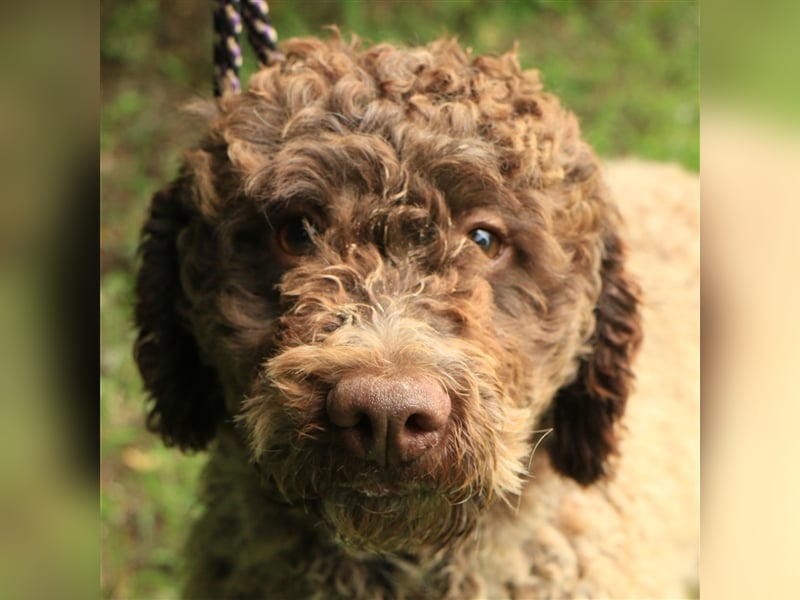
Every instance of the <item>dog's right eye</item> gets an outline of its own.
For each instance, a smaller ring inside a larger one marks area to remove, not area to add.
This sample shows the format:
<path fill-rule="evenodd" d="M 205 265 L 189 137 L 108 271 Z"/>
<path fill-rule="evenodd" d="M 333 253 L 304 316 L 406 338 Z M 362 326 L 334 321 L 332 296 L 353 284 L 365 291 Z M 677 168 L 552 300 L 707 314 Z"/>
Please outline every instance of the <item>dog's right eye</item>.
<path fill-rule="evenodd" d="M 307 255 L 313 252 L 315 248 L 314 238 L 317 234 L 317 229 L 306 217 L 298 217 L 286 220 L 280 226 L 278 230 L 278 241 L 281 248 L 286 254 L 294 256 L 300 256 Z"/>
<path fill-rule="evenodd" d="M 492 259 L 497 258 L 502 251 L 503 247 L 500 237 L 498 235 L 487 229 L 479 227 L 472 230 L 468 233 L 468 237 L 475 243 L 488 258 Z"/>

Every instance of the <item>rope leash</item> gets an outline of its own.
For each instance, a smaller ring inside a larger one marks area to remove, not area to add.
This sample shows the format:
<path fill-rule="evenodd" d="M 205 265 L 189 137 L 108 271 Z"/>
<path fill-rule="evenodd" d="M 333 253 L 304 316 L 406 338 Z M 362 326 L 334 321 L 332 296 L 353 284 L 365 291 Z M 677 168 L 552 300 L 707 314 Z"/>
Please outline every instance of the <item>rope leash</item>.
<path fill-rule="evenodd" d="M 214 35 L 213 55 L 214 65 L 214 95 L 218 98 L 227 93 L 237 93 L 241 91 L 239 74 L 242 63 L 242 52 L 239 40 L 244 25 L 248 41 L 257 56 L 259 63 L 262 67 L 281 61 L 283 57 L 277 49 L 277 33 L 270 23 L 267 1 L 261 0 L 218 0 L 213 11 Z"/>

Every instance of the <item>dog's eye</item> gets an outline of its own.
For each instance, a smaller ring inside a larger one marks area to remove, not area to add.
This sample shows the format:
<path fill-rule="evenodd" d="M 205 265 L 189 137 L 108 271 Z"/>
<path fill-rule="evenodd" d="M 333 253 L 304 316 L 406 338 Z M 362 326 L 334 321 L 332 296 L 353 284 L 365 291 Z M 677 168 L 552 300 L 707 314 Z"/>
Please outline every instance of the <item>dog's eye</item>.
<path fill-rule="evenodd" d="M 306 218 L 293 218 L 284 222 L 280 227 L 278 231 L 278 239 L 281 249 L 289 255 L 298 256 L 310 254 L 314 249 L 314 238 L 317 234 L 317 228 Z"/>
<path fill-rule="evenodd" d="M 492 259 L 497 257 L 500 253 L 502 249 L 502 244 L 498 235 L 484 228 L 475 228 L 468 233 L 468 237 L 477 245 L 488 258 Z"/>

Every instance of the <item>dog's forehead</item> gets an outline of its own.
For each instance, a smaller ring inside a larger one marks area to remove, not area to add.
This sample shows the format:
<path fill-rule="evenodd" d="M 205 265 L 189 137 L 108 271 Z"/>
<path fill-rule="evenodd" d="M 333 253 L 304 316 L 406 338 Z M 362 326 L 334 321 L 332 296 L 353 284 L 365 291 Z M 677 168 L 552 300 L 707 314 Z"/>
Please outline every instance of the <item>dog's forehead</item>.
<path fill-rule="evenodd" d="M 313 137 L 303 136 L 288 142 L 249 176 L 256 193 L 270 202 L 318 201 L 333 209 L 351 199 L 361 203 L 366 208 L 370 205 L 429 204 L 440 197 L 451 210 L 462 211 L 476 206 L 515 207 L 520 203 L 505 183 L 500 173 L 494 148 L 479 140 L 464 141 L 441 135 L 416 136 L 412 139 L 393 140 L 373 133 L 353 132 L 329 133 Z"/>
<path fill-rule="evenodd" d="M 564 168 L 585 152 L 576 122 L 551 95 L 544 93 L 535 71 L 521 71 L 514 56 L 474 57 L 448 45 L 438 51 L 377 47 L 362 51 L 316 42 L 292 46 L 287 63 L 257 72 L 251 79 L 248 92 L 222 102 L 222 118 L 217 121 L 217 139 L 223 138 L 233 167 L 241 175 L 246 192 L 255 198 L 285 200 L 297 197 L 316 197 L 328 203 L 343 191 L 389 203 L 411 193 L 414 182 L 422 181 L 443 195 L 449 207 L 480 205 L 506 206 L 512 210 L 520 203 L 518 191 L 560 186 L 570 175 Z"/>

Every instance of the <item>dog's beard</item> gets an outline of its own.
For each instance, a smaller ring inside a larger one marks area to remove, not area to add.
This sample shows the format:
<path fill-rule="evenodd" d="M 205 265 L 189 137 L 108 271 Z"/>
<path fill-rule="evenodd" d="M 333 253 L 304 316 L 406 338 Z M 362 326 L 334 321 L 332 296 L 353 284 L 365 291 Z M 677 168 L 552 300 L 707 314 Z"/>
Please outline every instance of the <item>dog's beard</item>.
<path fill-rule="evenodd" d="M 434 553 L 468 538 L 475 530 L 480 515 L 494 500 L 515 492 L 521 480 L 519 453 L 499 444 L 493 427 L 478 427 L 465 419 L 454 419 L 441 452 L 407 464 L 383 467 L 355 457 L 334 441 L 321 413 L 322 400 L 307 391 L 291 404 L 293 411 L 286 411 L 288 402 L 282 393 L 278 403 L 272 395 L 254 394 L 247 402 L 240 423 L 250 441 L 253 460 L 267 485 L 287 502 L 316 513 L 335 539 L 352 553 L 399 554 Z M 527 448 L 527 441 L 520 439 L 518 446 Z"/>
<path fill-rule="evenodd" d="M 305 505 L 306 510 L 318 513 L 323 525 L 327 527 L 335 540 L 350 552 L 380 554 L 414 554 L 423 549 L 429 553 L 452 546 L 469 535 L 475 528 L 480 513 L 487 505 L 487 494 L 474 482 L 464 487 L 462 479 L 443 481 L 435 478 L 416 476 L 402 470 L 386 473 L 330 451 L 320 452 L 306 446 L 302 449 L 295 447 L 272 448 L 257 464 L 266 481 L 271 482 L 286 502 Z"/>
<path fill-rule="evenodd" d="M 444 495 L 422 490 L 407 494 L 395 494 L 375 495 L 344 488 L 337 490 L 320 501 L 323 519 L 331 528 L 337 540 L 348 550 L 381 554 L 398 554 L 415 553 L 424 548 L 431 552 L 453 545 L 456 540 L 466 537 L 475 527 L 480 506 L 474 499 L 455 504 Z"/>

